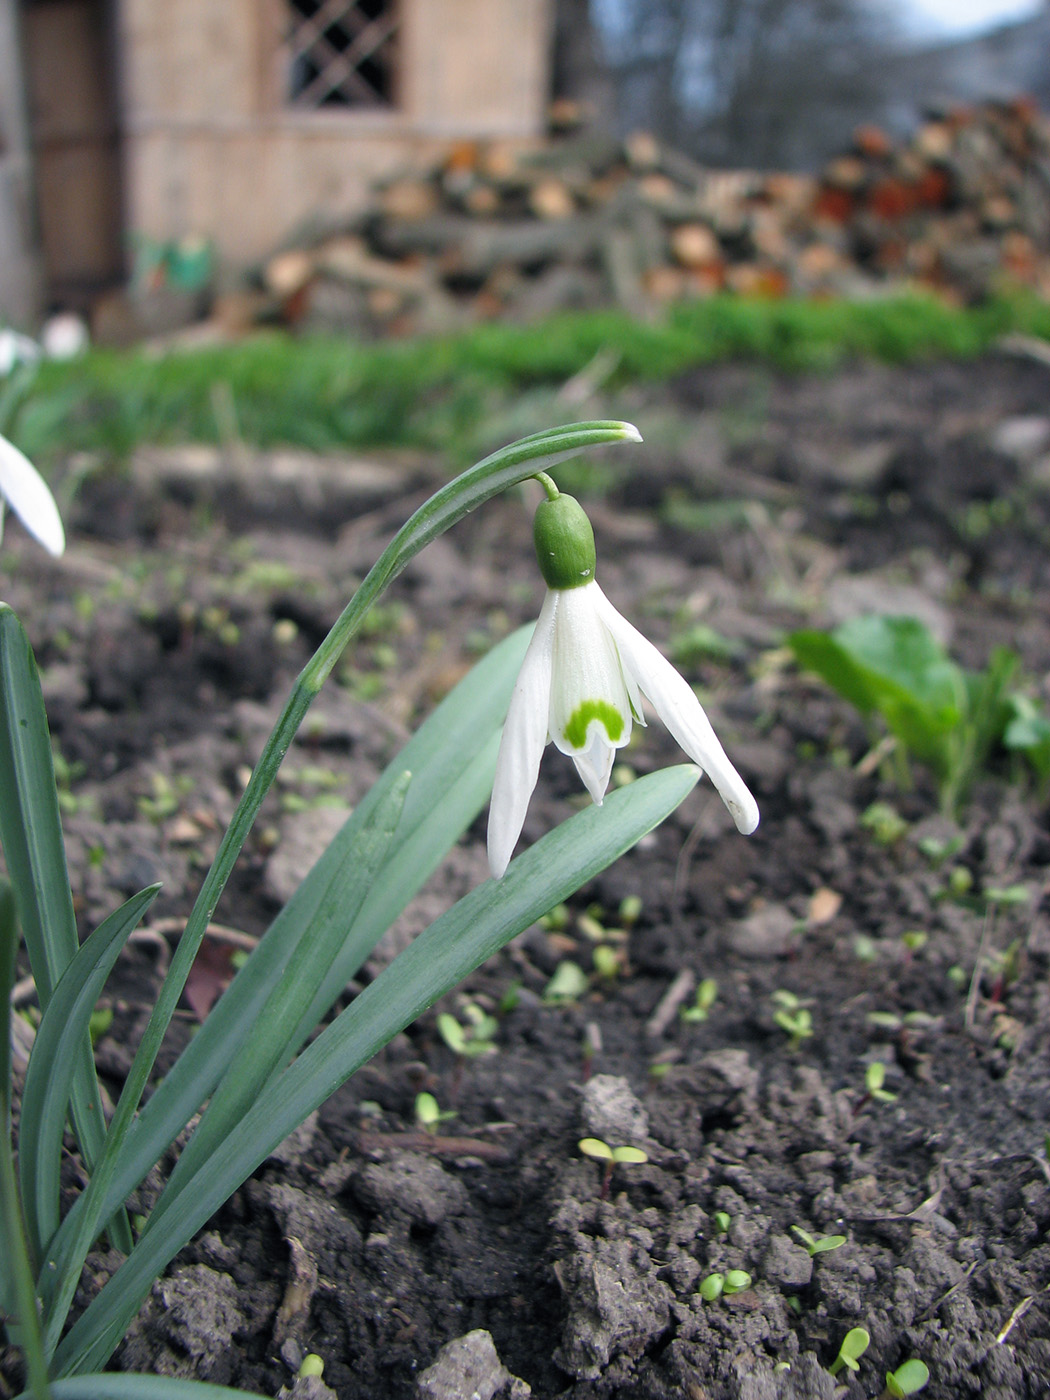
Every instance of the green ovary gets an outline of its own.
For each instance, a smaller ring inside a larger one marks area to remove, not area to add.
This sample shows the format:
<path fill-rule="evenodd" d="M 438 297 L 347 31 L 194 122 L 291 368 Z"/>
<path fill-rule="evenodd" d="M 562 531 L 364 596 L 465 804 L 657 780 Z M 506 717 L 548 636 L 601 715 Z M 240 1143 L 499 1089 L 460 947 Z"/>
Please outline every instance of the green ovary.
<path fill-rule="evenodd" d="M 615 706 L 604 700 L 588 700 L 581 703 L 573 712 L 564 728 L 564 737 L 575 749 L 582 750 L 587 747 L 587 732 L 591 720 L 598 720 L 604 728 L 610 743 L 615 744 L 624 732 L 624 718 Z"/>

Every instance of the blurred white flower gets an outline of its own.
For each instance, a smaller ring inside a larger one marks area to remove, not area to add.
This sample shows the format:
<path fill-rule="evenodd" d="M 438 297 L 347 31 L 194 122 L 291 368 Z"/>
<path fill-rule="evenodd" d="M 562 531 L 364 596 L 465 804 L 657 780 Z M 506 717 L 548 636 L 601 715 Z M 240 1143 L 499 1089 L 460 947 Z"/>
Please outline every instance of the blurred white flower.
<path fill-rule="evenodd" d="M 34 340 L 9 328 L 0 328 L 0 377 L 7 377 L 18 364 L 32 364 L 39 360 L 41 355 L 41 348 Z"/>
<path fill-rule="evenodd" d="M 0 538 L 1 540 L 5 504 L 17 515 L 29 533 L 36 539 L 54 556 L 61 555 L 65 547 L 64 529 L 53 495 L 41 476 L 21 451 L 0 435 Z"/>
<path fill-rule="evenodd" d="M 513 693 L 499 751 L 489 816 L 488 850 L 491 872 L 498 880 L 505 872 L 522 828 L 547 740 L 572 759 L 595 804 L 604 801 L 616 750 L 628 743 L 633 722 L 642 723 L 641 696 L 649 700 L 668 729 L 692 760 L 710 776 L 742 834 L 750 834 L 760 821 L 755 799 L 727 757 L 691 687 L 658 650 L 615 610 L 592 577 L 588 583 L 565 588 L 549 588 Z"/>

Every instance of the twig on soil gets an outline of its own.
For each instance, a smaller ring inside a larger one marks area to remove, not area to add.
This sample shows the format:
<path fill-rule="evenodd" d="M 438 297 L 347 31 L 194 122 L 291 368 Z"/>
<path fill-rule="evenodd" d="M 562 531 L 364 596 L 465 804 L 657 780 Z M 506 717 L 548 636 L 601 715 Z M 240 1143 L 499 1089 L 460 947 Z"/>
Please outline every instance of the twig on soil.
<path fill-rule="evenodd" d="M 963 1276 L 953 1285 L 923 1313 L 917 1316 L 916 1322 L 922 1322 L 932 1317 L 947 1300 L 966 1285 L 979 1265 L 979 1261 L 974 1259 L 966 1269 Z"/>
<path fill-rule="evenodd" d="M 258 943 L 258 936 L 248 934 L 228 926 L 209 922 L 205 931 L 207 936 L 248 952 L 253 951 Z M 159 920 L 149 926 L 146 932 L 166 937 L 172 934 L 182 933 L 185 923 L 185 919 L 175 916 Z"/>
<path fill-rule="evenodd" d="M 654 1010 L 646 1024 L 646 1034 L 649 1038 L 660 1039 L 674 1019 L 679 1009 L 692 993 L 695 985 L 695 975 L 690 968 L 682 968 L 675 977 Z"/>
<path fill-rule="evenodd" d="M 1015 1326 L 1024 1316 L 1032 1305 L 1042 1295 L 1036 1294 L 1024 1298 L 1014 1309 L 1006 1323 L 995 1338 L 995 1345 L 1002 1345 L 1006 1340 Z M 1044 1295 L 1050 1291 L 1050 1284 L 1040 1292 Z"/>
<path fill-rule="evenodd" d="M 494 1162 L 511 1161 L 515 1155 L 499 1143 L 486 1142 L 472 1137 L 456 1137 L 412 1132 L 389 1134 L 361 1132 L 356 1135 L 356 1146 L 363 1152 L 395 1150 L 417 1151 L 444 1157 L 458 1157 L 471 1156 Z"/>
<path fill-rule="evenodd" d="M 976 1016 L 976 1007 L 979 991 L 981 974 L 987 945 L 991 930 L 993 913 L 990 908 L 985 915 L 980 941 L 968 991 L 964 1017 L 964 1024 L 968 1033 L 973 1034 Z"/>

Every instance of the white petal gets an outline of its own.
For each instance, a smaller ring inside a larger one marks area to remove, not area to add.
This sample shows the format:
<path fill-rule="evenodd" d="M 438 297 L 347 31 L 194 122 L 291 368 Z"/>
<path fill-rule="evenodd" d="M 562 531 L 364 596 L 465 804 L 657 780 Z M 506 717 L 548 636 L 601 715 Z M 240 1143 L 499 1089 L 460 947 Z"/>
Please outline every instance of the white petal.
<path fill-rule="evenodd" d="M 707 772 L 742 834 L 750 834 L 759 824 L 759 811 L 753 796 L 725 753 L 702 707 L 688 683 L 649 641 L 621 616 L 599 590 L 598 611 L 616 642 L 626 672 L 634 678 L 643 693 L 651 702 L 669 731 L 698 766 Z"/>
<path fill-rule="evenodd" d="M 500 879 L 506 871 L 522 828 L 531 796 L 536 784 L 541 757 L 547 740 L 552 666 L 553 638 L 560 594 L 548 591 L 514 688 L 500 744 L 490 806 L 487 843 L 490 868 L 494 878 Z"/>
<path fill-rule="evenodd" d="M 616 748 L 607 742 L 602 731 L 594 726 L 592 740 L 589 748 L 585 752 L 573 755 L 573 760 L 580 778 L 596 805 L 602 805 L 611 774 Z"/>
<path fill-rule="evenodd" d="M 28 531 L 53 555 L 58 556 L 63 552 L 65 545 L 64 529 L 53 496 L 43 479 L 25 456 L 12 444 L 0 435 L 0 492 Z"/>
<path fill-rule="evenodd" d="M 632 692 L 627 683 L 614 640 L 596 610 L 597 584 L 592 583 L 561 592 L 554 635 L 549 727 L 551 738 L 560 751 L 576 759 L 592 750 L 596 738 L 615 749 L 629 742 L 632 723 Z M 604 757 L 589 766 L 598 773 L 605 765 Z"/>

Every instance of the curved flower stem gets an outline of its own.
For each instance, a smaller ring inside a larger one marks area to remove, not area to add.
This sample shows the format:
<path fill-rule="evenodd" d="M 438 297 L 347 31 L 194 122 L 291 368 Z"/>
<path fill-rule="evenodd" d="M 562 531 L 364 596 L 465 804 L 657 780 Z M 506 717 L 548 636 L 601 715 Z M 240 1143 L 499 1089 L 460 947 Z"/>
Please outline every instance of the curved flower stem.
<path fill-rule="evenodd" d="M 280 766 L 312 702 L 375 602 L 417 552 L 475 508 L 545 467 L 593 446 L 642 440 L 633 425 L 616 421 L 600 421 L 565 426 L 531 435 L 490 455 L 436 492 L 408 520 L 381 555 L 297 679 L 290 696 L 267 741 L 206 876 L 175 951 L 116 1108 L 103 1151 L 85 1193 L 76 1254 L 89 1247 L 123 1141 L 132 1120 L 207 927 L 230 874 Z M 65 1286 L 51 1301 L 45 1327 L 45 1346 L 50 1357 L 58 1341 L 71 1299 L 68 1280 L 77 1278 L 82 1260 L 65 1257 L 61 1271 Z"/>

